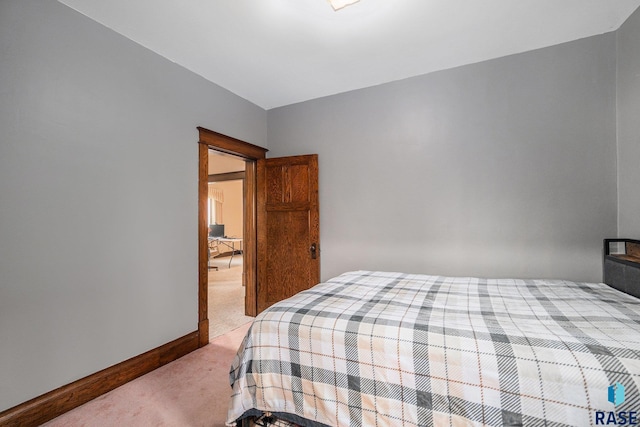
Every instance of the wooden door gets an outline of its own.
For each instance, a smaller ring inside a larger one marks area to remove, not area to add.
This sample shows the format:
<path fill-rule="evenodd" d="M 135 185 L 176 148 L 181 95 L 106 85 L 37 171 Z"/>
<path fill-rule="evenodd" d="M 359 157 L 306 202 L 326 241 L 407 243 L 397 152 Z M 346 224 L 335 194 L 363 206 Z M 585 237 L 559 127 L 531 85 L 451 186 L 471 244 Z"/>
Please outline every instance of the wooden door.
<path fill-rule="evenodd" d="M 319 206 L 318 201 L 318 155 L 306 155 L 290 157 L 257 160 L 257 219 L 258 273 L 257 296 L 258 312 L 262 311 L 273 304 L 311 287 L 318 283 L 320 278 Z"/>

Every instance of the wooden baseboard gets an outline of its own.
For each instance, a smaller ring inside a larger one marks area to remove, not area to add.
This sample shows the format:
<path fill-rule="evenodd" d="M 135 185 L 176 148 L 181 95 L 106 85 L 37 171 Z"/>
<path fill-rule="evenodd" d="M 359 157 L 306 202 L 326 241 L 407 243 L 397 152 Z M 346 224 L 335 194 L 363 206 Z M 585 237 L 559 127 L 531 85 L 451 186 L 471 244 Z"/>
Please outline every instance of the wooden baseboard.
<path fill-rule="evenodd" d="M 149 372 L 181 357 L 199 348 L 199 333 L 196 331 L 142 354 L 37 397 L 0 413 L 0 426 L 37 426 Z"/>
<path fill-rule="evenodd" d="M 209 342 L 209 320 L 208 318 L 199 322 L 199 346 L 202 347 L 208 344 Z"/>

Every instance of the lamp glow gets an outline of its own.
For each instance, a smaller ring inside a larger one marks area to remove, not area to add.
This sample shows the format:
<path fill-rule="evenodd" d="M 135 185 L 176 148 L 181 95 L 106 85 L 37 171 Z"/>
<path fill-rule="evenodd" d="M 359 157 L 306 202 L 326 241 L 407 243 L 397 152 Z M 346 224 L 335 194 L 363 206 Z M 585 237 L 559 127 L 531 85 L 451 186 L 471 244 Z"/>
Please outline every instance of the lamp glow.
<path fill-rule="evenodd" d="M 334 11 L 336 11 L 359 1 L 360 0 L 328 0 L 332 7 L 333 7 Z"/>

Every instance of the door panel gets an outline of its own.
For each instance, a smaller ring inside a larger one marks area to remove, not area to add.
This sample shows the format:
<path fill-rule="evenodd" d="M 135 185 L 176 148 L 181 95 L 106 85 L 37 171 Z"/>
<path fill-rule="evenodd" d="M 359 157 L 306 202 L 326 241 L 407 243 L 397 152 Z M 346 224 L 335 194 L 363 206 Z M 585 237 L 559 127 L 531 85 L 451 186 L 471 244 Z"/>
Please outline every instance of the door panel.
<path fill-rule="evenodd" d="M 257 173 L 258 273 L 258 313 L 275 303 L 291 296 L 318 283 L 320 278 L 318 180 L 317 155 L 308 155 L 261 160 L 257 161 Z M 316 247 L 315 256 L 310 249 L 314 243 Z"/>

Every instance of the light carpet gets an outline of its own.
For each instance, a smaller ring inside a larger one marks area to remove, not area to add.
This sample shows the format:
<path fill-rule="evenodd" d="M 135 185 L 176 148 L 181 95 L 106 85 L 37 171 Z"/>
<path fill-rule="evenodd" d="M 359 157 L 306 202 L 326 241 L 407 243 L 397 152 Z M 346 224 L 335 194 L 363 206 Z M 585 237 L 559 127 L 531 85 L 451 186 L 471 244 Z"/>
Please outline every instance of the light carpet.
<path fill-rule="evenodd" d="M 243 259 L 242 255 L 234 255 L 229 268 L 229 257 L 219 257 L 210 261 L 210 266 L 217 266 L 218 270 L 210 269 L 208 275 L 208 302 L 209 332 L 210 339 L 214 338 L 253 320 L 253 317 L 245 316 L 244 298 L 245 294 L 245 288 L 242 284 Z"/>
<path fill-rule="evenodd" d="M 205 426 L 224 426 L 226 418 L 231 391 L 229 383 L 229 369 L 238 348 L 250 325 L 246 324 L 226 334 L 212 340 L 210 344 L 122 386 L 44 424 L 48 427 L 71 427 L 90 426 L 94 427 L 139 426 L 174 426 L 178 427 Z"/>

